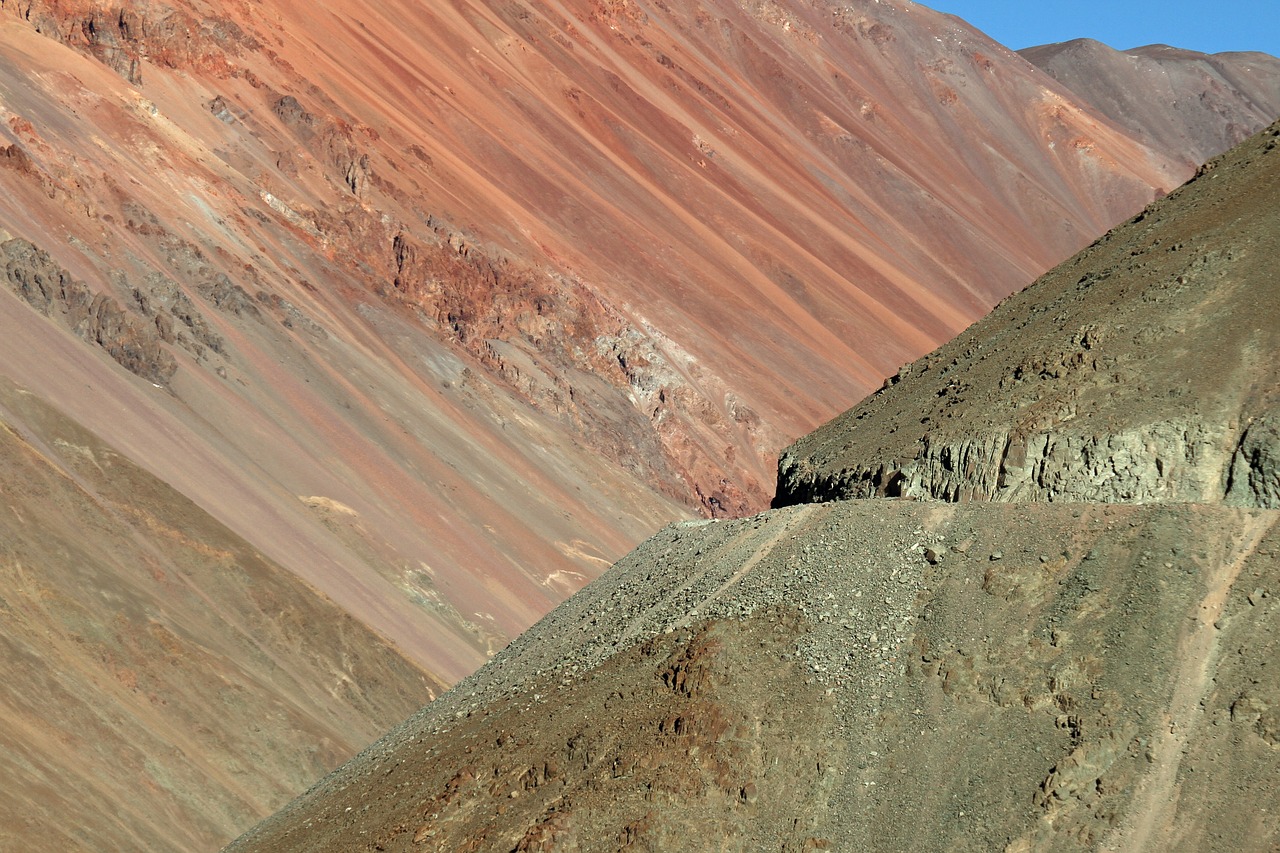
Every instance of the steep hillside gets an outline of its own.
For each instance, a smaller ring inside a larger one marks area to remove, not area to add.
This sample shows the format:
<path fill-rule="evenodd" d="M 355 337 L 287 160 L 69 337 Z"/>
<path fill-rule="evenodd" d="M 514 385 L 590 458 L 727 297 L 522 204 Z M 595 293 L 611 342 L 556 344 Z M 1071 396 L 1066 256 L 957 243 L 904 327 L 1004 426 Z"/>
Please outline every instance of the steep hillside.
<path fill-rule="evenodd" d="M 1151 45 L 1121 52 L 1089 39 L 1078 40 L 1023 49 L 1020 54 L 1137 138 L 1165 155 L 1197 165 L 1227 150 L 1280 116 L 1280 59 L 1258 52 L 1234 52 L 1209 55 L 1162 45 Z"/>
<path fill-rule="evenodd" d="M 346 850 L 853 850 L 898 851 L 1272 850 L 1280 840 L 1280 681 L 1273 669 L 1280 642 L 1280 509 L 1224 507 L 1220 493 L 1195 502 L 1146 504 L 1114 487 L 1087 503 L 842 500 L 780 508 L 745 520 L 683 522 L 666 528 L 542 620 L 481 669 L 228 848 L 235 853 Z M 1274 216 L 1279 123 L 1223 157 L 1197 179 L 1023 292 L 863 406 L 791 449 L 854 448 L 861 431 L 877 436 L 948 419 L 954 392 L 994 420 L 1051 397 L 1121 434 L 1157 423 L 1218 380 L 1197 417 L 1206 434 L 1248 436 L 1267 416 L 1244 428 L 1233 420 L 1275 398 L 1275 290 L 1266 264 L 1214 266 L 1196 285 L 1195 312 L 1171 314 L 1169 305 L 1196 280 L 1146 281 L 1170 253 L 1200 252 L 1199 238 L 1230 259 L 1275 256 L 1259 217 Z M 1084 312 L 1115 319 L 1083 331 L 1103 345 L 1085 357 L 1031 361 L 1021 377 L 1006 369 L 1027 353 L 1053 352 Z M 1113 376 L 1127 375 L 1120 332 L 1161 334 L 1130 379 L 1160 386 L 1159 394 L 1095 382 L 1095 359 Z M 1107 462 L 1118 478 L 1176 464 L 1153 439 Z M 936 394 L 929 372 L 983 350 L 991 365 L 966 362 L 965 386 Z M 1205 347 L 1197 322 L 1221 332 Z M 1264 439 L 1253 458 L 1276 458 Z M 1090 459 L 1069 449 L 1053 459 Z M 802 457 L 834 467 L 840 458 Z"/>
<path fill-rule="evenodd" d="M 780 459 L 777 504 L 838 498 L 885 496 L 967 500 L 1223 501 L 1246 506 L 1280 507 L 1280 384 L 1273 355 L 1280 350 L 1280 282 L 1272 273 L 1280 248 L 1280 122 L 1203 168 L 1195 179 L 1001 305 L 988 317 L 932 354 L 903 368 L 876 394 L 788 448 Z"/>
<path fill-rule="evenodd" d="M 444 688 L 383 640 L 179 494 L 26 389 L 0 381 L 0 652 L 4 656 L 5 688 L 0 694 L 0 775 L 6 787 L 0 806 L 0 849 L 69 851 L 210 849 L 275 806 Z"/>
<path fill-rule="evenodd" d="M 243 5 L 9 1 L 0 37 L 4 148 L 0 224 L 16 240 L 8 284 L 30 307 L 7 300 L 0 351 L 10 377 L 40 393 L 448 680 L 456 679 L 658 525 L 689 512 L 742 513 L 767 503 L 775 451 L 896 366 L 959 330 L 1002 296 L 1180 179 L 1177 166 L 1151 153 L 981 34 L 918 6 L 716 3 L 693 12 L 655 5 L 419 4 Z M 84 284 L 37 296 L 23 278 L 32 267 Z M 47 337 L 67 333 L 85 348 L 59 362 Z M 298 500 L 315 496 L 349 507 L 355 515 L 324 513 Z M 81 325 L 93 304 L 112 316 Z"/>
<path fill-rule="evenodd" d="M 320 634 L 316 651 L 267 639 L 233 643 L 255 606 L 241 587 L 191 581 L 217 619 L 203 620 L 145 589 L 128 608 L 112 593 L 78 599 L 84 625 L 128 625 L 93 637 L 161 697 L 186 690 L 187 669 L 147 664 L 153 645 L 120 657 L 141 618 L 186 626 L 193 660 L 209 654 L 244 683 L 272 681 L 262 701 L 297 706 L 280 725 L 200 739 L 236 723 L 207 692 L 149 705 L 136 727 L 173 734 L 148 752 L 145 778 L 111 752 L 76 750 L 81 711 L 69 713 L 2 777 L 7 789 L 25 785 L 37 768 L 76 765 L 101 796 L 76 783 L 50 799 L 15 805 L 12 844 L 32 848 L 71 811 L 90 848 L 200 847 L 259 816 L 409 705 L 464 676 L 651 532 L 681 517 L 749 513 L 768 502 L 778 448 L 969 322 L 1000 298 L 1187 176 L 1181 159 L 1154 152 L 1019 58 L 961 23 L 907 2 L 734 2 L 388 2 L 0 0 L 0 377 L 31 392 L 194 519 L 154 526 L 120 510 L 82 529 L 87 554 L 101 537 L 137 546 L 101 563 L 94 589 L 131 589 L 142 556 L 172 547 L 170 529 L 207 528 L 220 567 L 276 577 L 305 624 L 351 624 L 341 640 Z M 75 658 L 59 612 L 35 610 L 20 639 L 32 661 L 0 689 L 3 702 L 116 708 L 116 681 Z M 342 654 L 397 672 L 377 696 L 314 707 Z M 147 798 L 156 784 L 185 805 L 160 808 L 183 832 L 139 824 L 122 834 L 114 814 Z M 61 554 L 31 546 L 21 564 L 43 591 L 70 582 Z M 269 756 L 253 779 L 190 768 L 227 768 L 228 755 Z M 20 489 L 5 492 L 15 518 L 43 517 L 51 508 Z M 0 740 L 26 744 L 25 716 L 0 718 Z M 269 679 L 251 666 L 260 643 L 289 678 Z M 128 743 L 133 706 L 102 739 Z M 0 597 L 23 601 L 17 573 L 0 580 Z"/>
<path fill-rule="evenodd" d="M 1278 685 L 1270 666 L 1280 648 L 1280 512 L 1209 507 L 940 504 L 858 501 L 777 510 L 745 521 L 677 524 L 651 540 L 544 620 L 478 673 L 228 849 L 232 851 L 764 850 L 1269 850 L 1279 840 Z"/>

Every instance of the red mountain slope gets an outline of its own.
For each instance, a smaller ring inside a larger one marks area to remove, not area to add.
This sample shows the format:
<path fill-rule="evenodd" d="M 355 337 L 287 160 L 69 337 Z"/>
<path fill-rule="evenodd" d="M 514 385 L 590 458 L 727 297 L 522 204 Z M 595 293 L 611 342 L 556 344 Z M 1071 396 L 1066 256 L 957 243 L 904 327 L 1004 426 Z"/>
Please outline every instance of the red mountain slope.
<path fill-rule="evenodd" d="M 382 602 L 403 593 L 368 587 L 366 562 L 393 566 L 391 587 L 443 570 L 451 578 L 442 598 L 478 627 L 459 639 L 472 647 L 510 635 L 677 507 L 649 489 L 717 513 L 759 508 L 767 497 L 774 451 L 900 363 L 967 324 L 991 303 L 1182 176 L 1010 54 L 962 25 L 916 6 L 712 5 L 697 13 L 628 4 L 575 6 L 457 4 L 449 7 L 351 3 L 262 7 L 138 4 L 125 13 L 91 3 L 6 5 L 19 19 L 3 28 L 10 190 L 0 211 L 11 233 L 40 245 L 93 292 L 109 293 L 143 323 L 168 323 L 176 371 L 168 389 L 110 419 L 69 372 L 64 386 L 11 358 L 12 371 L 247 535 L 269 516 L 304 545 L 274 554 L 416 655 L 455 678 L 478 661 L 452 640 L 429 640 Z M 326 530 L 296 496 L 329 496 L 359 513 L 358 548 Z M 59 48 L 51 38 L 111 62 L 132 84 L 96 61 Z"/>
<path fill-rule="evenodd" d="M 659 2 L 248 3 L 0 1 L 0 224 L 6 287 L 0 289 L 0 373 L 43 398 L 373 631 L 441 682 L 454 682 L 660 524 L 696 511 L 720 515 L 762 508 L 771 492 L 775 452 L 1044 269 L 1187 175 L 1182 165 L 1143 146 L 1022 60 L 959 22 L 910 3 L 707 3 L 689 9 Z"/>

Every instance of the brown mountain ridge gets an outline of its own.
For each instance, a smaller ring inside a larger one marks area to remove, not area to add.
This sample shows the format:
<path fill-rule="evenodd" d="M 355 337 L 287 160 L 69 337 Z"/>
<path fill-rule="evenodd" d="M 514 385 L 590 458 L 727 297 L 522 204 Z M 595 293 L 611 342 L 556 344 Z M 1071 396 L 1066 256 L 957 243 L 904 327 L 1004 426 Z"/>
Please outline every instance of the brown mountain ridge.
<path fill-rule="evenodd" d="M 1119 52 L 1089 38 L 1023 49 L 1018 53 L 1145 143 L 1174 158 L 1184 158 L 1196 166 L 1235 145 L 1280 114 L 1280 94 L 1273 82 L 1280 67 L 1279 59 L 1259 52 L 1227 52 L 1209 55 L 1156 44 Z"/>
<path fill-rule="evenodd" d="M 865 499 L 802 504 L 735 521 L 685 522 L 666 528 L 544 619 L 481 669 L 227 849 L 232 851 L 407 850 L 1270 850 L 1280 839 L 1279 680 L 1272 668 L 1280 637 L 1280 510 L 1228 507 L 1222 491 L 1149 503 L 1115 489 L 1075 504 L 1026 493 L 1018 506 L 991 500 L 976 484 L 959 491 L 960 502 Z M 1214 380 L 1234 402 L 1270 399 L 1275 392 L 1274 281 L 1266 265 L 1280 190 L 1279 122 L 1213 163 L 1200 176 L 1022 292 L 873 398 L 863 424 L 872 431 L 945 420 L 952 401 L 934 390 L 939 364 L 968 379 L 974 401 L 999 390 L 994 374 L 1018 383 L 1011 405 L 1048 399 L 1050 389 L 1082 387 L 1079 405 L 1119 434 L 1137 431 Z M 1100 343 L 1085 363 L 1055 361 L 1031 379 L 1019 375 L 1019 349 L 1000 345 L 1012 327 L 1029 350 L 1054 352 L 1063 332 L 1088 324 Z M 1219 338 L 1211 358 L 1188 361 L 1175 341 L 1139 348 L 1122 336 L 1184 323 L 1186 346 L 1237 310 L 1248 316 L 1238 334 Z M 1152 386 L 1132 381 L 1106 389 L 1107 409 L 1087 407 L 1093 358 L 1115 370 L 1137 348 Z M 851 413 L 788 451 L 820 471 L 833 436 L 857 436 L 862 427 Z M 1275 440 L 1260 439 L 1249 482 L 1277 483 Z M 1221 253 L 1201 280 L 1184 275 L 1196 234 Z M 1117 475 L 1167 457 L 1150 445 L 1108 460 Z M 1209 436 L 1229 432 L 1239 409 L 1214 405 L 1200 409 Z M 920 407 L 899 420 L 890 405 L 907 398 Z"/>

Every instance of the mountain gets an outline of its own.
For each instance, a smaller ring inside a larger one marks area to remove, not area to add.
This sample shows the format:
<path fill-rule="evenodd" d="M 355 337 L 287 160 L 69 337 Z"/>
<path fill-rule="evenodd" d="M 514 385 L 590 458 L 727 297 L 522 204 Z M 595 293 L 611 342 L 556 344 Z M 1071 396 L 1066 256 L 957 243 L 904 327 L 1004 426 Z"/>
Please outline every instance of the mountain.
<path fill-rule="evenodd" d="M 389 723 L 468 674 L 653 531 L 681 518 L 753 513 L 770 501 L 777 452 L 1050 266 L 1191 175 L 1186 155 L 1156 152 L 1031 65 L 960 22 L 907 2 L 710 2 L 687 8 L 656 2 L 282 2 L 0 0 L 0 378 L 8 396 L 5 503 L 20 527 L 4 557 L 0 597 L 24 616 L 0 624 L 0 639 L 25 661 L 5 683 L 0 741 L 17 747 L 2 779 L 15 796 L 0 836 L 14 848 L 211 849 L 275 807 Z"/>
<path fill-rule="evenodd" d="M 715 4 L 696 10 L 586 3 L 559 11 L 538 4 L 374 5 L 351 0 L 324 9 L 148 2 L 121 7 L 82 2 L 7 2 L 0 41 L 6 114 L 0 221 L 15 243 L 2 354 L 7 373 L 205 509 L 447 682 L 457 679 L 656 527 L 696 509 L 715 515 L 763 508 L 770 496 L 774 453 L 901 364 L 963 328 L 1005 294 L 1186 177 L 1178 165 L 1140 145 L 1009 52 L 962 24 L 913 5 Z M 34 293 L 22 270 L 36 267 L 76 292 Z M 57 362 L 47 338 L 84 341 L 81 354 Z M 350 508 L 352 514 L 317 511 L 313 496 Z"/>
<path fill-rule="evenodd" d="M 1155 203 L 1026 290 L 1004 301 L 982 322 L 928 356 L 901 369 L 881 391 L 794 444 L 781 455 L 777 503 L 879 496 L 967 500 L 1189 501 L 1280 508 L 1277 468 L 1280 391 L 1271 354 L 1280 349 L 1280 286 L 1269 273 L 1280 246 L 1280 211 L 1270 206 L 1280 192 L 1280 172 L 1267 168 L 1276 157 L 1276 126 L 1250 147 L 1206 164 L 1177 198 Z"/>
<path fill-rule="evenodd" d="M 1018 53 L 1138 139 L 1174 159 L 1182 159 L 1196 166 L 1233 146 L 1280 116 L 1280 59 L 1258 52 L 1228 52 L 1210 55 L 1163 45 L 1151 45 L 1121 52 L 1091 39 L 1076 40 L 1024 49 Z"/>
<path fill-rule="evenodd" d="M 1276 654 L 1280 649 L 1280 511 L 1228 489 L 1158 501 L 1112 489 L 1075 503 L 1024 490 L 1017 505 L 989 498 L 978 465 L 956 501 L 863 499 L 798 504 L 737 521 L 685 521 L 666 528 L 542 620 L 481 669 L 227 849 L 234 853 L 303 850 L 1006 850 L 1271 850 L 1280 840 Z M 1210 386 L 1220 390 L 1198 410 L 1208 436 L 1239 436 L 1235 477 L 1272 489 L 1277 482 L 1275 434 L 1258 405 L 1276 394 L 1275 280 L 1264 260 L 1273 254 L 1280 189 L 1280 121 L 1022 292 L 859 407 L 787 451 L 793 462 L 823 472 L 844 461 L 828 451 L 844 439 L 849 458 L 864 458 L 858 436 L 919 428 L 921 410 L 938 429 L 983 411 L 991 422 L 1049 399 L 1122 435 L 1138 434 Z M 1116 475 L 1201 461 L 1171 459 L 1155 441 L 1107 460 Z M 1025 353 L 1054 354 L 1080 328 L 1091 337 L 1084 359 L 1038 361 L 1016 374 Z M 966 390 L 937 393 L 943 369 Z M 1202 337 L 1231 327 L 1242 326 L 1204 350 Z M 1250 425 L 1227 423 L 1250 411 Z M 1013 402 L 990 411 L 997 395 Z"/>

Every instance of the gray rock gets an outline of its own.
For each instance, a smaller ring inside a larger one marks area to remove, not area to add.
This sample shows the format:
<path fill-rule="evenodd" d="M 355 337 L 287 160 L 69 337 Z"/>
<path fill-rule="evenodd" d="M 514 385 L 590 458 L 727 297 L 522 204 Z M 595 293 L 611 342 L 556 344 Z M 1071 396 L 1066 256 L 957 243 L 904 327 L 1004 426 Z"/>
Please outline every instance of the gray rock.
<path fill-rule="evenodd" d="M 1245 428 L 1232 459 L 1229 479 L 1226 491 L 1225 502 L 1231 505 L 1270 508 L 1280 508 L 1280 413 L 1272 411 L 1256 419 Z"/>

